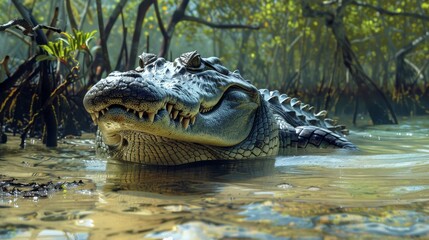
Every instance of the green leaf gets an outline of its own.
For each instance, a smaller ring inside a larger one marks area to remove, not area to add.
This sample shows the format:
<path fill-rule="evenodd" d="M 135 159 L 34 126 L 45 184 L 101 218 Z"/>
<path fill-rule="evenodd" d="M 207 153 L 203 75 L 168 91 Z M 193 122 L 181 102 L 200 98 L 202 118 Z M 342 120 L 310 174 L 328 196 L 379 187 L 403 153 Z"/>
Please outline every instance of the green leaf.
<path fill-rule="evenodd" d="M 46 61 L 44 60 L 53 61 L 57 59 L 57 58 L 53 56 L 47 55 L 39 55 L 36 57 L 36 61 Z"/>
<path fill-rule="evenodd" d="M 49 44 L 49 43 L 52 43 L 50 42 L 49 41 L 48 45 L 41 45 L 41 48 L 47 52 L 48 54 L 53 55 L 54 55 L 53 51 L 50 45 Z"/>

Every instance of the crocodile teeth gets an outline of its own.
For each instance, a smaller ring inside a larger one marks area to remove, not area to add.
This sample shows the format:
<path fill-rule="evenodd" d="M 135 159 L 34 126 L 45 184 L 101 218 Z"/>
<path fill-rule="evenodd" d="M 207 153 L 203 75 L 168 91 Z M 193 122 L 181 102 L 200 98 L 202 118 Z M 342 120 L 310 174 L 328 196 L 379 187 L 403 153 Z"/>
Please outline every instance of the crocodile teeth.
<path fill-rule="evenodd" d="M 193 116 L 190 118 L 191 124 L 194 124 L 196 120 L 196 116 Z"/>
<path fill-rule="evenodd" d="M 173 115 L 173 119 L 176 119 L 179 113 L 179 111 L 178 110 L 174 110 L 173 113 L 172 117 Z"/>
<path fill-rule="evenodd" d="M 182 124 L 183 128 L 186 130 L 189 126 L 190 119 L 188 118 L 184 118 Z"/>
<path fill-rule="evenodd" d="M 166 107 L 169 114 L 171 114 L 173 107 L 173 105 L 171 104 L 167 104 L 167 107 Z"/>
<path fill-rule="evenodd" d="M 155 114 L 156 113 L 148 112 L 148 118 L 149 122 L 153 123 L 154 122 Z"/>
<path fill-rule="evenodd" d="M 142 111 L 140 112 L 138 112 L 138 113 L 140 120 L 143 116 L 143 113 L 145 112 Z"/>
<path fill-rule="evenodd" d="M 181 121 L 185 118 L 182 116 L 179 117 L 179 122 L 183 122 Z"/>
<path fill-rule="evenodd" d="M 206 113 L 212 110 L 213 108 L 214 107 L 204 108 L 202 105 L 200 108 L 200 113 Z"/>
<path fill-rule="evenodd" d="M 94 113 L 90 114 L 91 117 L 95 125 L 97 125 L 98 113 L 97 111 L 96 113 Z"/>
<path fill-rule="evenodd" d="M 105 114 L 105 110 L 103 109 L 99 111 L 102 113 L 100 114 L 104 115 Z"/>

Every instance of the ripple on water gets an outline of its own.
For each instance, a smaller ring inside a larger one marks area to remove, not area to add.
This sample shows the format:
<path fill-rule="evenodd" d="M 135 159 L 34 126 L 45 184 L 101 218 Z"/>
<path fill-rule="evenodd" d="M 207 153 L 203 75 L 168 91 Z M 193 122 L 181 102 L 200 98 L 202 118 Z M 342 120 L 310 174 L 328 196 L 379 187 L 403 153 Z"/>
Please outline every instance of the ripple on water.
<path fill-rule="evenodd" d="M 283 230 L 291 230 L 314 229 L 318 230 L 321 235 L 326 234 L 331 234 L 335 236 L 347 238 L 356 236 L 352 234 L 362 234 L 374 237 L 388 236 L 407 237 L 429 237 L 429 217 L 427 214 L 409 210 L 387 210 L 383 211 L 383 208 L 374 213 L 374 208 L 370 210 L 372 212 L 359 214 L 355 213 L 357 210 L 362 211 L 362 209 L 331 208 L 328 212 L 333 212 L 326 214 L 310 214 L 316 210 L 309 210 L 309 213 L 300 214 L 305 216 L 294 216 L 287 213 L 287 203 L 279 206 L 266 201 L 265 203 L 256 203 L 247 205 L 242 207 L 243 211 L 238 214 L 244 216 L 246 221 L 255 222 L 264 222 L 271 225 L 284 226 Z"/>
<path fill-rule="evenodd" d="M 425 119 L 398 125 L 375 126 L 353 130 L 348 138 L 360 148 L 358 152 L 340 151 L 321 153 L 307 152 L 278 158 L 274 161 L 253 165 L 248 162 L 237 165 L 225 163 L 202 167 L 165 168 L 157 170 L 144 167 L 137 164 L 129 165 L 95 157 L 93 145 L 93 134 L 81 139 L 70 139 L 62 141 L 57 149 L 45 148 L 39 140 L 29 141 L 25 150 L 19 149 L 19 138 L 11 138 L 8 144 L 0 146 L 0 164 L 1 174 L 16 178 L 23 182 L 46 181 L 59 178 L 69 181 L 74 178 L 94 181 L 94 190 L 72 190 L 56 192 L 44 199 L 0 198 L 0 238 L 13 238 L 104 239 L 109 237 L 123 239 L 161 238 L 170 239 L 235 239 L 239 238 L 260 239 L 333 239 L 416 238 L 429 239 L 429 121 Z"/>
<path fill-rule="evenodd" d="M 275 165 L 276 167 L 297 166 L 318 166 L 328 168 L 398 168 L 417 167 L 417 166 L 429 168 L 429 155 L 421 153 L 406 153 L 402 154 L 387 154 L 367 155 L 355 154 L 345 155 L 341 154 L 327 155 L 316 155 L 294 156 L 283 156 L 277 157 Z"/>
<path fill-rule="evenodd" d="M 281 237 L 277 237 L 273 235 L 248 228 L 235 226 L 234 225 L 220 224 L 213 223 L 200 221 L 192 221 L 177 225 L 173 230 L 169 231 L 164 231 L 151 233 L 146 235 L 145 238 L 166 239 L 183 239 L 185 240 L 198 239 L 212 240 L 217 239 L 235 239 L 237 238 L 252 239 L 281 240 L 285 238 Z"/>

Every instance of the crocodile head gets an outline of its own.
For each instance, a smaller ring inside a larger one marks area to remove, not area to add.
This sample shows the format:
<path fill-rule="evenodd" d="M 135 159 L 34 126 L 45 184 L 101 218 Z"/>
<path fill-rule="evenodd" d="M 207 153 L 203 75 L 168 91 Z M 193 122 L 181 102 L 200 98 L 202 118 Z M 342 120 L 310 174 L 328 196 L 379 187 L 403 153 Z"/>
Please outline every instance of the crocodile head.
<path fill-rule="evenodd" d="M 242 78 L 238 72 L 232 72 L 220 64 L 218 57 L 203 58 L 195 51 L 183 54 L 178 58 L 171 62 L 152 54 L 143 53 L 140 57 L 140 66 L 135 70 L 124 72 L 113 72 L 93 86 L 87 93 L 84 99 L 84 106 L 98 126 L 101 137 L 102 147 L 112 158 L 148 164 L 165 165 L 173 165 L 196 161 L 215 159 L 221 157 L 217 153 L 221 149 L 225 150 L 241 143 L 248 137 L 254 126 L 255 116 L 261 103 L 261 98 L 256 88 L 247 81 Z"/>

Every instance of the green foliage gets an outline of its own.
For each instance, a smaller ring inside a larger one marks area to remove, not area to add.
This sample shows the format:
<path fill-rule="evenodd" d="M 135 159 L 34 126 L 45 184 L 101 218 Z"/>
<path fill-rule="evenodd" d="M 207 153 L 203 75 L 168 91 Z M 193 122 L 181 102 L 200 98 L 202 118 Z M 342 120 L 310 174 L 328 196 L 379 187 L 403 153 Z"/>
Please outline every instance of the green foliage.
<path fill-rule="evenodd" d="M 64 64 L 71 60 L 76 62 L 75 58 L 75 54 L 79 51 L 81 51 L 91 55 L 88 47 L 89 43 L 93 38 L 96 32 L 95 30 L 91 32 L 86 33 L 78 30 L 73 30 L 73 35 L 67 33 L 65 32 L 61 34 L 67 38 L 59 38 L 56 42 L 49 41 L 47 45 L 42 45 L 41 48 L 46 51 L 47 54 L 38 55 L 37 59 L 38 61 L 51 60 L 57 60 Z"/>
<path fill-rule="evenodd" d="M 60 38 L 60 40 L 61 40 L 68 44 L 72 51 L 83 51 L 89 54 L 90 54 L 89 49 L 89 42 L 93 39 L 95 34 L 97 31 L 95 30 L 91 32 L 84 32 L 73 29 L 73 34 L 75 35 L 71 35 L 67 33 L 63 33 L 66 37 L 66 39 Z"/>
<path fill-rule="evenodd" d="M 262 26 L 259 30 L 237 29 L 217 29 L 208 27 L 202 24 L 189 21 L 181 21 L 176 27 L 171 43 L 171 56 L 174 58 L 184 51 L 198 50 L 204 56 L 218 55 L 229 69 L 240 68 L 240 73 L 260 87 L 266 87 L 305 96 L 306 91 L 316 95 L 317 90 L 329 85 L 335 88 L 353 90 L 354 85 L 342 64 L 334 61 L 338 53 L 335 40 L 325 18 L 309 18 L 303 16 L 301 1 L 293 0 L 260 1 L 256 0 L 209 0 L 203 1 L 191 0 L 184 14 L 214 23 Z M 428 28 L 429 21 L 408 16 L 381 13 L 370 7 L 359 6 L 354 3 L 363 3 L 395 13 L 411 13 L 425 16 L 429 16 L 429 2 L 417 0 L 394 0 L 388 1 L 367 0 L 354 1 L 345 8 L 344 17 L 345 29 L 353 49 L 366 72 L 386 91 L 394 87 L 396 53 L 402 48 L 424 34 Z M 153 4 L 149 9 L 141 26 L 134 26 L 139 7 L 145 1 L 132 1 L 128 0 L 122 11 L 124 22 L 119 18 L 113 27 L 107 43 L 112 64 L 118 61 L 123 38 L 130 47 L 135 27 L 142 28 L 142 34 L 146 37 L 141 37 L 138 52 L 146 51 L 146 46 L 152 53 L 158 53 L 162 40 Z M 76 40 L 76 47 L 69 47 L 75 42 L 63 34 L 63 44 L 57 41 L 47 44 L 45 57 L 40 55 L 39 59 L 65 61 L 79 51 L 88 52 L 85 48 L 77 49 L 86 41 Z M 0 34 L 0 59 L 7 54 L 12 56 L 11 61 L 23 62 L 27 57 L 28 52 L 25 47 L 16 47 L 16 38 Z M 48 25 L 52 17 L 52 9 L 60 5 L 61 1 L 53 1 L 49 4 L 44 4 L 40 1 L 25 0 L 26 7 L 32 8 L 32 13 L 38 22 Z M 407 60 L 424 70 L 423 75 L 429 75 L 429 67 L 424 68 L 429 54 L 427 40 L 407 56 Z M 164 27 L 167 27 L 173 13 L 183 0 L 158 0 L 159 10 Z M 315 10 L 334 13 L 338 5 L 347 1 L 309 1 Z M 8 1 L 0 1 L 0 8 L 5 9 L 4 14 L 0 16 L 0 22 L 5 23 L 20 16 Z M 99 28 L 96 21 L 91 21 L 91 16 L 96 15 L 95 4 L 92 0 L 82 28 L 85 33 Z M 74 17 L 78 22 L 85 16 L 80 12 L 86 4 L 87 0 L 73 0 L 71 4 Z M 103 15 L 106 22 L 119 1 L 103 1 Z M 67 12 L 60 11 L 57 26 L 66 26 L 68 19 Z M 304 99 L 304 101 L 319 102 L 319 99 Z M 419 83 L 428 84 L 426 79 Z M 80 39 L 74 33 L 73 38 Z"/>
<path fill-rule="evenodd" d="M 60 40 L 58 40 L 55 42 L 50 41 L 47 45 L 43 45 L 40 47 L 48 53 L 47 55 L 45 54 L 40 55 L 35 59 L 38 61 L 50 60 L 51 61 L 58 60 L 62 63 L 67 63 L 69 58 L 72 57 L 71 53 L 73 52 L 69 46 L 64 46 L 64 42 Z"/>

